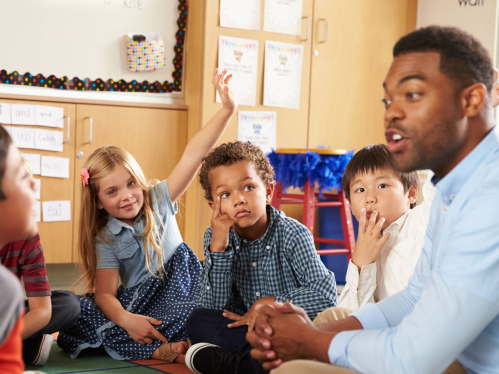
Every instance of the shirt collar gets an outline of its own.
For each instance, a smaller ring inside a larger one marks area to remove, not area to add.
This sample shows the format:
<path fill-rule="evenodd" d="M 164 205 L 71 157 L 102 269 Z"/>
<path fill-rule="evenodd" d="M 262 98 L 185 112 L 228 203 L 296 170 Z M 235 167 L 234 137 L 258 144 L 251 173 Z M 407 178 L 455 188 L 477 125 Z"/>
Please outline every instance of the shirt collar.
<path fill-rule="evenodd" d="M 391 233 L 391 237 L 395 237 L 402 228 L 406 220 L 411 209 L 408 209 L 405 213 L 396 220 L 389 225 L 383 232 L 384 233 L 388 232 Z"/>
<path fill-rule="evenodd" d="M 126 223 L 125 223 L 114 217 L 112 215 L 108 215 L 108 221 L 107 225 L 110 231 L 115 235 L 119 234 L 123 228 L 127 228 L 133 230 L 135 229 L 131 227 L 131 226 Z M 137 220 L 136 218 L 135 225 L 137 225 Z M 141 214 L 140 212 L 139 217 L 141 217 L 142 213 Z"/>
<path fill-rule="evenodd" d="M 499 148 L 499 130 L 496 125 L 479 144 L 453 169 L 443 178 L 439 179 L 434 176 L 431 181 L 435 185 L 437 185 L 437 189 L 441 192 L 442 198 L 446 204 L 449 204 L 459 192 L 471 175 L 486 158 L 495 150 Z"/>
<path fill-rule="evenodd" d="M 281 212 L 269 204 L 266 204 L 266 213 L 270 216 L 269 224 L 264 234 L 259 238 L 249 243 L 252 244 L 256 243 L 260 241 L 264 241 L 270 231 L 273 230 L 273 227 L 277 221 L 277 219 L 281 216 Z M 238 235 L 236 231 L 231 232 L 234 236 L 235 244 L 237 244 L 234 251 L 239 252 L 241 249 L 240 243 L 243 239 Z"/>

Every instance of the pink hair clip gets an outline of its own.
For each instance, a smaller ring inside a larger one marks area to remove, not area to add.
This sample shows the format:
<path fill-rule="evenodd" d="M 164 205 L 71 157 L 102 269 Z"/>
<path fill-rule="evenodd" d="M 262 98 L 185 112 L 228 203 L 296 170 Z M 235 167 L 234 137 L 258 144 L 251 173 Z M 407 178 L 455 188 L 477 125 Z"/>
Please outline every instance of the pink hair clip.
<path fill-rule="evenodd" d="M 89 175 L 89 173 L 87 169 L 86 168 L 82 168 L 81 171 L 81 175 L 80 173 L 81 179 L 83 186 L 88 185 Z"/>

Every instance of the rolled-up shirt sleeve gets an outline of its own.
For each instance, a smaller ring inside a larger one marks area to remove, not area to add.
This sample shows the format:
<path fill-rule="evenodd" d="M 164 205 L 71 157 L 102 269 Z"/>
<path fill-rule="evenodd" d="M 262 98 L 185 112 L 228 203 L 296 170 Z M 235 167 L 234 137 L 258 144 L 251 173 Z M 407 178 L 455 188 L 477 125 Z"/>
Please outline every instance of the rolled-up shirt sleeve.
<path fill-rule="evenodd" d="M 95 245 L 96 250 L 97 264 L 97 269 L 119 268 L 120 266 L 117 255 L 116 254 L 116 250 L 114 246 L 108 243 L 98 242 Z"/>

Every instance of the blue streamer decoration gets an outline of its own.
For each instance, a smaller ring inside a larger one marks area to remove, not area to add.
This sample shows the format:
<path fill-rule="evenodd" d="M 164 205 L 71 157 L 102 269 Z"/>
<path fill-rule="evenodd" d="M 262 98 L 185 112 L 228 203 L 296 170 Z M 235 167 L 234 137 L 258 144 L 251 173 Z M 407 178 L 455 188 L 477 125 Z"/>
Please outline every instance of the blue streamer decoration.
<path fill-rule="evenodd" d="M 346 166 L 353 156 L 354 151 L 348 151 L 342 155 L 328 155 L 318 154 L 308 150 L 306 153 L 290 154 L 281 154 L 273 151 L 267 155 L 275 171 L 277 181 L 283 185 L 283 191 L 285 191 L 290 187 L 303 189 L 305 185 L 305 180 L 308 179 L 311 184 L 318 184 L 320 197 L 323 197 L 322 190 L 331 191 L 334 189 L 341 189 L 341 183 L 343 174 Z"/>

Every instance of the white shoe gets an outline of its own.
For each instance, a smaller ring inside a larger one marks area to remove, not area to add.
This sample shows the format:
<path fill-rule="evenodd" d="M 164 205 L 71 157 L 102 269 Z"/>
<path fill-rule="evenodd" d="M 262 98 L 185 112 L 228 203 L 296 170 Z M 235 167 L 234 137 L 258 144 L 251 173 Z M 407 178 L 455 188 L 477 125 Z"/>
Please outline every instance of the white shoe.
<path fill-rule="evenodd" d="M 219 346 L 209 343 L 198 343 L 193 345 L 187 350 L 185 359 L 185 363 L 188 368 L 192 371 L 197 374 L 202 374 L 194 365 L 194 358 L 197 352 L 206 347 L 218 347 L 219 349 Z"/>
<path fill-rule="evenodd" d="M 49 357 L 53 341 L 54 341 L 54 337 L 53 336 L 48 334 L 44 334 L 35 360 L 31 363 L 32 365 L 41 366 L 45 365 Z"/>

